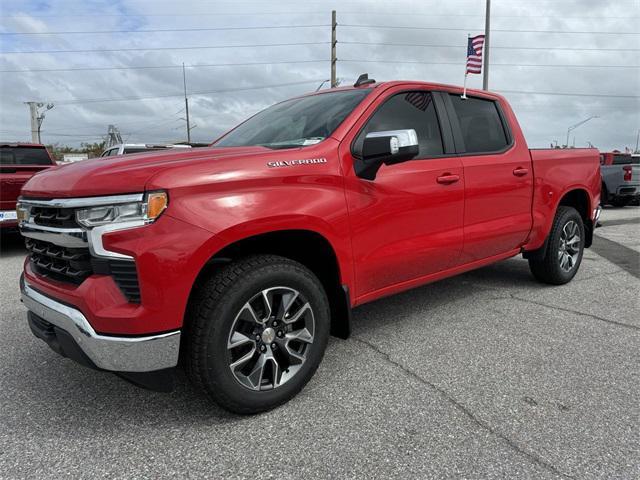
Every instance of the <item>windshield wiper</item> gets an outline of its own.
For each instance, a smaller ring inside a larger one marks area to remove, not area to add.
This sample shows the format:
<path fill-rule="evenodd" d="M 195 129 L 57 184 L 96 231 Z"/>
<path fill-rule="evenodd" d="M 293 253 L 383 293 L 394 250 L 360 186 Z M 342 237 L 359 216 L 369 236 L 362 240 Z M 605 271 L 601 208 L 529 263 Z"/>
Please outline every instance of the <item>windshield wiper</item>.
<path fill-rule="evenodd" d="M 292 148 L 304 146 L 314 145 L 321 142 L 325 137 L 307 137 L 309 138 L 304 138 L 288 140 L 279 142 L 261 144 L 259 145 L 268 148 L 277 149 Z"/>

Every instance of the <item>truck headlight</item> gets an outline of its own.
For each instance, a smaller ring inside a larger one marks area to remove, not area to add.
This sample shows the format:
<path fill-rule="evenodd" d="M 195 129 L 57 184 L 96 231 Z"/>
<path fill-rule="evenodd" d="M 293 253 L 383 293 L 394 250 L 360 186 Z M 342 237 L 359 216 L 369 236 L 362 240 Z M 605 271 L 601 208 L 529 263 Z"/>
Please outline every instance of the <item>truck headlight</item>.
<path fill-rule="evenodd" d="M 168 201 L 168 197 L 166 192 L 151 192 L 146 194 L 142 201 L 112 205 L 98 206 L 76 210 L 76 219 L 78 223 L 86 227 L 91 228 L 108 224 L 141 221 L 145 223 L 151 223 L 157 219 L 167 207 Z"/>

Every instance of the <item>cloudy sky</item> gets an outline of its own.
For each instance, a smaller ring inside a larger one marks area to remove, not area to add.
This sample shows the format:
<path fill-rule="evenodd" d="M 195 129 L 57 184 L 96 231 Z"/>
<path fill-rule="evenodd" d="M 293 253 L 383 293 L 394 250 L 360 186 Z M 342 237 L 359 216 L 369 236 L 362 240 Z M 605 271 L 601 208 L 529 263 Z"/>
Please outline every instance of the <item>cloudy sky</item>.
<path fill-rule="evenodd" d="M 0 140 L 30 140 L 30 124 L 26 101 L 54 102 L 43 123 L 43 142 L 69 144 L 100 141 L 110 123 L 116 125 L 128 142 L 180 141 L 186 137 L 181 63 L 185 63 L 194 141 L 210 141 L 242 119 L 275 102 L 317 88 L 329 75 L 331 9 L 338 10 L 338 78 L 350 85 L 363 71 L 378 80 L 413 79 L 462 84 L 467 34 L 484 33 L 484 0 L 344 0 L 340 1 L 246 0 L 0 0 Z M 532 147 L 547 147 L 552 142 L 565 143 L 567 128 L 591 116 L 599 116 L 573 131 L 570 142 L 583 147 L 590 143 L 604 150 L 634 146 L 640 125 L 640 1 L 562 0 L 492 0 L 490 88 L 506 95 L 513 105 Z M 469 77 L 469 86 L 481 87 L 481 75 Z"/>

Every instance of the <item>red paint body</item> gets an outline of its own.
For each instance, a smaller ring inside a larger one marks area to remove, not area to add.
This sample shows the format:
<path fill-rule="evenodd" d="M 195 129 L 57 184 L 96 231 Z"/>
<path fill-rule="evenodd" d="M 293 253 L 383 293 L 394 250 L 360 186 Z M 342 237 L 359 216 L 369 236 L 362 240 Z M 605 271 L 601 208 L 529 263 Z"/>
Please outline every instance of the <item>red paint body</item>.
<path fill-rule="evenodd" d="M 392 94 L 409 89 L 461 93 L 457 87 L 414 82 L 394 82 L 378 84 L 329 138 L 315 145 L 276 151 L 261 147 L 235 147 L 156 152 L 84 161 L 36 176 L 23 188 L 23 196 L 48 198 L 79 197 L 131 193 L 162 189 L 169 193 L 169 208 L 154 224 L 105 235 L 105 248 L 135 257 L 143 299 L 140 305 L 129 304 L 110 276 L 93 275 L 78 287 L 39 278 L 25 264 L 25 275 L 34 288 L 79 308 L 99 333 L 144 334 L 182 328 L 191 287 L 207 261 L 227 245 L 256 235 L 282 230 L 308 230 L 323 236 L 332 247 L 337 259 L 341 283 L 349 288 L 353 306 L 543 246 L 560 199 L 571 190 L 582 190 L 589 200 L 589 216 L 599 202 L 600 176 L 597 150 L 557 150 L 529 151 L 512 109 L 502 97 L 484 92 L 468 92 L 473 95 L 499 101 L 513 136 L 512 146 L 502 153 L 487 155 L 455 155 L 435 159 L 415 160 L 381 168 L 373 182 L 355 176 L 350 145 L 373 111 Z M 268 168 L 267 162 L 322 158 L 327 162 Z"/>

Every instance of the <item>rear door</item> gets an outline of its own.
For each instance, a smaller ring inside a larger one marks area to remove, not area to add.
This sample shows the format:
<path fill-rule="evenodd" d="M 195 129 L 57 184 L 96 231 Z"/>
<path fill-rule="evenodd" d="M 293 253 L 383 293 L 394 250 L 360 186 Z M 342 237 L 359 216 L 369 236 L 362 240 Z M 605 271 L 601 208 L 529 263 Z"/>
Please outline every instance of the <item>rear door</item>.
<path fill-rule="evenodd" d="M 465 100 L 458 94 L 451 94 L 446 97 L 458 153 L 461 159 L 465 178 L 464 243 L 461 260 L 465 264 L 511 251 L 524 244 L 532 225 L 532 207 L 533 181 L 532 162 L 527 145 L 516 145 L 499 103 L 491 99 L 470 96 Z"/>
<path fill-rule="evenodd" d="M 397 87 L 382 99 L 376 101 L 341 145 L 341 157 L 344 161 L 347 203 L 352 231 L 352 241 L 356 279 L 356 297 L 362 297 L 374 292 L 394 287 L 399 290 L 407 286 L 407 282 L 444 270 L 457 263 L 462 246 L 464 183 L 461 160 L 453 153 L 453 142 L 441 98 L 425 90 L 416 89 L 408 90 Z M 381 167 L 374 181 L 358 178 L 353 171 L 353 160 L 360 152 L 367 133 L 411 128 L 417 131 L 419 143 L 418 158 L 399 164 Z"/>

